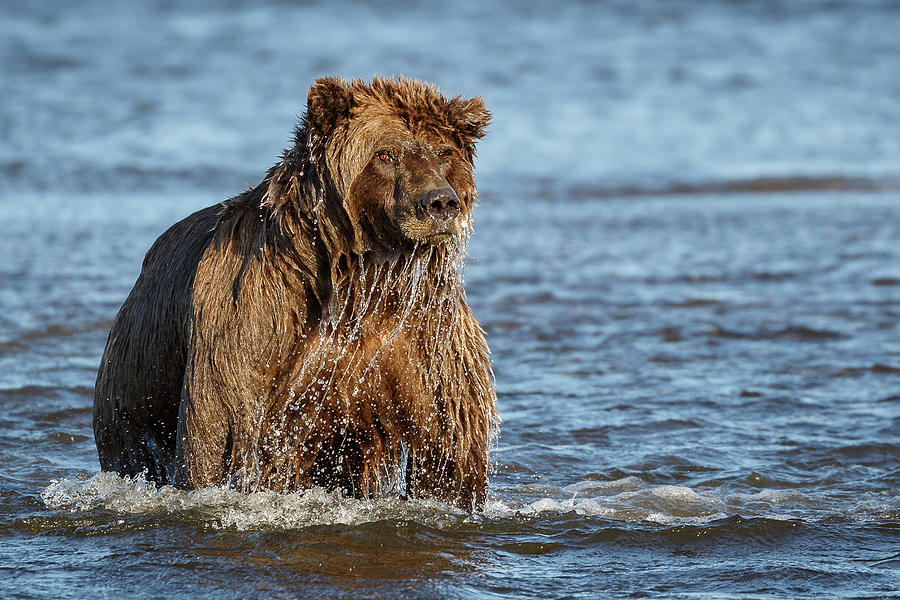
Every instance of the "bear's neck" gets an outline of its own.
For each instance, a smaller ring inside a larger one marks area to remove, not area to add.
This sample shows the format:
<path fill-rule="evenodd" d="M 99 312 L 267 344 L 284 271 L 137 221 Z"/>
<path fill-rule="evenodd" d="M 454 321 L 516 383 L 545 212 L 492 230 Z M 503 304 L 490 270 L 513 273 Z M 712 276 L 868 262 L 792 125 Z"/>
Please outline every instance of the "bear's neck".
<path fill-rule="evenodd" d="M 390 334 L 392 330 L 427 326 L 436 319 L 446 319 L 448 310 L 455 313 L 454 306 L 464 300 L 462 273 L 464 251 L 461 245 L 417 246 L 410 252 L 391 257 L 374 253 L 352 256 L 343 261 L 345 266 L 337 277 L 322 316 L 322 327 L 326 329 L 360 329 L 374 327 Z"/>

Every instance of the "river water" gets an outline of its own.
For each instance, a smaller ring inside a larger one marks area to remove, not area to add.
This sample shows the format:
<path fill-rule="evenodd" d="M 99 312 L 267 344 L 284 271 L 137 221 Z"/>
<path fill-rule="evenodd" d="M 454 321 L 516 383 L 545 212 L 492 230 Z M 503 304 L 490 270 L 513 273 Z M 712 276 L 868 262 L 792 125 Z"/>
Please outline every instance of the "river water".
<path fill-rule="evenodd" d="M 892 2 L 456 2 L 430 6 L 388 2 L 147 2 L 137 6 L 87 2 L 0 3 L 0 598 L 17 598 L 873 598 L 900 597 L 900 68 L 900 6 Z M 286 143 L 314 76 L 366 77 L 401 73 L 436 82 L 446 94 L 482 95 L 496 118 L 478 151 L 481 198 L 465 276 L 471 305 L 489 334 L 502 422 L 486 510 L 470 516 L 440 503 L 382 497 L 362 502 L 323 492 L 242 495 L 218 488 L 186 492 L 100 474 L 91 429 L 92 386 L 111 320 L 133 284 L 145 249 L 173 221 L 256 183 Z"/>

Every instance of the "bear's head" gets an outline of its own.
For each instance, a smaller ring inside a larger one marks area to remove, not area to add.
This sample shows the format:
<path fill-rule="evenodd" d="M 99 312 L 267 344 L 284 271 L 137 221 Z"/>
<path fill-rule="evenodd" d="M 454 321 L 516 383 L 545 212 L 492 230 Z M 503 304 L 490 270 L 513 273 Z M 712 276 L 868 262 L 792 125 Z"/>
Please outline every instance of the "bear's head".
<path fill-rule="evenodd" d="M 353 230 L 354 245 L 357 251 L 376 250 L 396 251 L 414 245 L 440 245 L 451 239 L 464 237 L 470 230 L 476 194 L 473 171 L 476 141 L 482 137 L 490 116 L 481 99 L 444 98 L 434 86 L 402 77 L 398 79 L 376 78 L 369 84 L 359 80 L 352 83 L 331 77 L 318 79 L 309 91 L 305 128 L 309 143 L 318 147 L 329 179 L 330 197 L 341 204 Z"/>

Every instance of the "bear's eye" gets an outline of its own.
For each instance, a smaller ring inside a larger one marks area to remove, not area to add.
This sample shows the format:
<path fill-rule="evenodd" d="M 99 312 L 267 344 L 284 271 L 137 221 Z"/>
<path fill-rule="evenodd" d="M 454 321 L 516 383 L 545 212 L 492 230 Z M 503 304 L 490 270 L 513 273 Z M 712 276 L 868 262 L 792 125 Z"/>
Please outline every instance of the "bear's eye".
<path fill-rule="evenodd" d="M 444 149 L 438 154 L 439 158 L 443 161 L 447 161 L 451 158 L 453 153 L 452 149 Z"/>
<path fill-rule="evenodd" d="M 393 161 L 393 155 L 389 151 L 383 150 L 376 153 L 377 158 L 381 161 L 387 163 Z"/>

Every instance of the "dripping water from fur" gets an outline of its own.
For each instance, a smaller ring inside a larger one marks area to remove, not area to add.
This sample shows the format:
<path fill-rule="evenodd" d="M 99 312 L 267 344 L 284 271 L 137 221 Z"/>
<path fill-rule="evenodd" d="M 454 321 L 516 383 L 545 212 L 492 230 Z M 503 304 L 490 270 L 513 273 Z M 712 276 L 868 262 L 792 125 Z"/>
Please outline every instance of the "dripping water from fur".
<path fill-rule="evenodd" d="M 268 426 L 268 441 L 263 442 L 267 464 L 289 462 L 299 446 L 307 446 L 315 455 L 321 450 L 313 436 L 328 421 L 327 427 L 342 442 L 332 453 L 335 460 L 347 451 L 348 425 L 353 421 L 352 408 L 377 401 L 366 396 L 366 385 L 381 381 L 378 359 L 387 351 L 404 352 L 409 341 L 403 334 L 404 330 L 417 327 L 427 329 L 432 335 L 423 351 L 433 360 L 418 387 L 427 391 L 426 397 L 419 399 L 422 407 L 437 409 L 443 388 L 455 386 L 468 374 L 453 368 L 455 357 L 442 357 L 443 349 L 453 348 L 452 339 L 458 332 L 460 311 L 464 296 L 462 271 L 467 240 L 462 237 L 439 247 L 417 244 L 408 252 L 389 259 L 377 256 L 355 256 L 349 270 L 338 283 L 339 291 L 332 295 L 316 332 L 311 335 L 309 350 L 291 384 L 288 400 L 276 416 L 274 428 L 271 413 L 257 420 L 256 439 L 263 440 Z M 408 444 L 401 442 L 378 449 L 379 473 L 369 493 L 405 494 L 405 480 L 415 461 Z M 247 455 L 241 486 L 245 491 L 257 491 L 265 474 L 256 452 Z M 434 433 L 442 424 L 435 421 L 436 410 L 419 410 L 411 412 L 411 417 Z M 330 408 L 339 408 L 339 419 L 322 418 Z M 437 469 L 446 469 L 449 458 L 443 457 Z M 478 394 L 490 394 L 490 389 L 479 389 Z"/>

